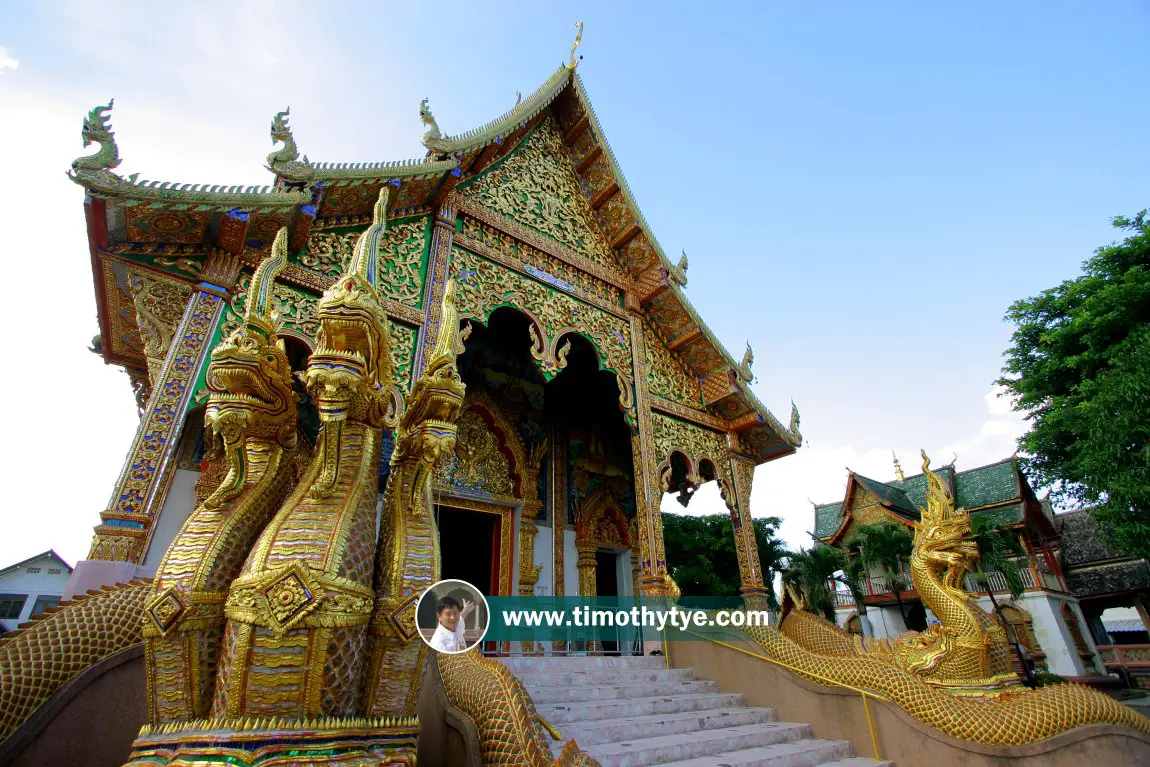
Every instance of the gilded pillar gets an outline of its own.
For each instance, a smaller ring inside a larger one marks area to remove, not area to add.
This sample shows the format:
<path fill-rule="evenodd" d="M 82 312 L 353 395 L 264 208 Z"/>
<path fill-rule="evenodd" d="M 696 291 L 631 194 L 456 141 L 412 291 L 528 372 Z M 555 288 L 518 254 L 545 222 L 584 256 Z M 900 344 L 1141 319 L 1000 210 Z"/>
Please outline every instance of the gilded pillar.
<path fill-rule="evenodd" d="M 230 290 L 239 274 L 239 258 L 223 251 L 212 251 L 201 274 L 202 280 L 191 294 L 162 365 L 159 370 L 134 440 L 107 509 L 103 511 L 88 558 L 139 563 L 142 559 L 153 523 L 161 508 L 164 492 L 174 468 L 174 456 L 195 384 L 208 358 L 211 338 L 218 324 Z"/>
<path fill-rule="evenodd" d="M 422 339 L 411 379 L 416 381 L 423 373 L 436 340 L 440 323 L 442 301 L 448 277 L 453 237 L 455 229 L 457 210 L 454 200 L 450 198 L 441 205 L 435 216 L 429 252 L 428 276 L 427 283 L 428 287 L 424 303 L 424 311 L 425 321 L 422 333 Z"/>
<path fill-rule="evenodd" d="M 726 502 L 731 515 L 740 572 L 741 585 L 740 590 L 748 607 L 756 609 L 766 609 L 770 591 L 764 583 L 754 526 L 750 511 L 750 499 L 755 463 L 741 455 L 731 454 L 729 460 L 732 483 L 728 492 L 724 493 Z M 735 434 L 729 437 L 735 445 Z"/>
<path fill-rule="evenodd" d="M 638 549 L 641 571 L 641 593 L 646 596 L 659 596 L 671 593 L 674 587 L 667 574 L 660 509 L 661 493 L 657 477 L 657 463 L 651 438 L 652 430 L 646 384 L 644 327 L 638 315 L 632 314 L 630 320 L 635 388 L 637 434 L 632 434 L 632 442 Z"/>
<path fill-rule="evenodd" d="M 542 508 L 542 502 L 538 495 L 538 481 L 539 473 L 546 450 L 546 443 L 540 443 L 526 457 L 526 464 L 521 471 L 521 492 L 524 498 L 521 514 L 519 536 L 519 587 L 518 592 L 520 596 L 533 596 L 543 566 L 534 564 L 534 544 L 538 529 L 535 522 Z"/>
<path fill-rule="evenodd" d="M 550 506 L 552 517 L 553 543 L 554 560 L 553 567 L 553 596 L 561 596 L 565 595 L 564 574 L 564 541 L 568 515 L 567 472 L 567 434 L 565 429 L 554 427 L 552 431 L 552 441 L 550 483 L 551 499 Z"/>

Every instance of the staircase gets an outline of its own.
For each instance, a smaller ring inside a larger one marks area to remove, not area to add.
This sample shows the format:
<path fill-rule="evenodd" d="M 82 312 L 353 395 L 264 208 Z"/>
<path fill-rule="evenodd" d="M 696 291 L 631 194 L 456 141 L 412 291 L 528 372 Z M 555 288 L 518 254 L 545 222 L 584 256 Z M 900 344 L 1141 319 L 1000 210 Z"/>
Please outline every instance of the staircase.
<path fill-rule="evenodd" d="M 552 745 L 556 754 L 570 738 L 605 767 L 642 767 L 648 765 L 672 767 L 893 767 L 892 763 L 854 757 L 851 743 L 813 738 L 811 725 L 777 721 L 775 709 L 745 707 L 742 694 L 719 693 L 717 682 L 695 679 L 692 669 L 666 669 L 662 657 L 507 657 L 501 661 L 521 680 L 534 700 L 539 714 L 561 732 L 563 740 Z"/>

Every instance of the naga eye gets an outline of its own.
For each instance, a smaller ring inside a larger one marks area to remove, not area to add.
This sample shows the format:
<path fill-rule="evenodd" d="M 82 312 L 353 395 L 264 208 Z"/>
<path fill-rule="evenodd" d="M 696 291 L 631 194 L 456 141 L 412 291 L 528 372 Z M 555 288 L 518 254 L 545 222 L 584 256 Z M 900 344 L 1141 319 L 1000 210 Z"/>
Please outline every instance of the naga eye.
<path fill-rule="evenodd" d="M 276 360 L 275 359 L 274 355 L 268 354 L 265 359 L 269 362 L 273 362 Z"/>

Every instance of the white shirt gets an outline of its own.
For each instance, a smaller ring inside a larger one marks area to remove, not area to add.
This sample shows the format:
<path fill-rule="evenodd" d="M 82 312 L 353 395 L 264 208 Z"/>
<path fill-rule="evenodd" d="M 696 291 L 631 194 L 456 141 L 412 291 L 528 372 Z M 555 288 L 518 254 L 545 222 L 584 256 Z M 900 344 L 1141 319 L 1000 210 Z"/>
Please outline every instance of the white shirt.
<path fill-rule="evenodd" d="M 438 625 L 430 643 L 434 650 L 451 653 L 463 651 L 467 646 L 464 630 L 464 622 L 461 618 L 454 633 L 441 624 Z"/>

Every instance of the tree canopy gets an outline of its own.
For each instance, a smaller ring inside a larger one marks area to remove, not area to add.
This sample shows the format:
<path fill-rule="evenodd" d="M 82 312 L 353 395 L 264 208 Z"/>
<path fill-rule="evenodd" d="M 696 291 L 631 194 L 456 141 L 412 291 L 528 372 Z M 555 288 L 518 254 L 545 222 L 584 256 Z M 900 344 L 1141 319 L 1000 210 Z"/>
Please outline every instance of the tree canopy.
<path fill-rule="evenodd" d="M 684 596 L 738 596 L 741 580 L 731 518 L 728 514 L 693 516 L 663 513 L 663 520 L 665 554 L 670 572 Z M 788 554 L 785 544 L 775 536 L 781 521 L 778 517 L 753 518 L 759 554 L 760 566 L 764 581 L 769 587 Z"/>
<path fill-rule="evenodd" d="M 1020 439 L 1024 468 L 1035 485 L 1051 487 L 1053 500 L 1075 504 L 1100 504 L 1094 513 L 1109 527 L 1115 543 L 1133 556 L 1150 556 L 1150 238 L 1150 225 L 1145 209 L 1133 218 L 1115 217 L 1114 226 L 1129 233 L 1125 240 L 1099 248 L 1084 264 L 1083 275 L 1013 304 L 1005 317 L 1016 326 L 999 383 L 1010 391 L 1015 409 L 1026 413 L 1031 429 Z"/>

